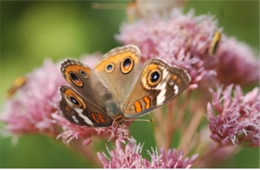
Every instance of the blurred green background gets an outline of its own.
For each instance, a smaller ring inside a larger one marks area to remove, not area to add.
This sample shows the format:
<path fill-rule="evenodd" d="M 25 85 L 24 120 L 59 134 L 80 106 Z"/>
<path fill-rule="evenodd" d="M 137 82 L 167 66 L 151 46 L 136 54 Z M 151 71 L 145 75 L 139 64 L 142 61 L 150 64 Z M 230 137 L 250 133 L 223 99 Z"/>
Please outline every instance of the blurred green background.
<path fill-rule="evenodd" d="M 44 59 L 48 57 L 56 61 L 70 57 L 77 58 L 85 54 L 98 51 L 105 52 L 121 44 L 114 40 L 114 35 L 119 32 L 120 24 L 126 20 L 125 9 L 92 9 L 91 4 L 95 1 L 58 1 L 54 2 L 46 1 L 0 1 L 1 47 L 1 58 L 0 62 L 1 66 L 1 82 L 0 95 L 1 111 L 5 98 L 5 92 L 15 79 L 17 77 L 31 71 L 42 64 Z M 21 136 L 17 145 L 13 145 L 11 139 L 0 136 L 0 167 L 21 167 L 25 168 L 34 167 L 54 167 L 52 168 L 65 167 L 75 168 L 78 167 L 96 167 L 81 155 L 67 148 L 60 142 L 45 136 L 33 135 Z M 194 8 L 196 14 L 214 14 L 219 21 L 219 25 L 224 28 L 224 33 L 245 42 L 258 51 L 259 51 L 259 1 L 197 1 L 188 1 L 185 7 L 185 11 Z M 255 148 L 244 148 L 240 153 L 231 159 L 216 167 L 259 167 L 259 149 Z M 155 145 L 152 126 L 151 124 L 143 123 L 135 123 L 131 126 L 131 130 L 138 141 L 145 143 L 144 149 L 149 149 Z M 111 2 L 126 5 L 128 1 L 97 1 L 101 3 Z"/>

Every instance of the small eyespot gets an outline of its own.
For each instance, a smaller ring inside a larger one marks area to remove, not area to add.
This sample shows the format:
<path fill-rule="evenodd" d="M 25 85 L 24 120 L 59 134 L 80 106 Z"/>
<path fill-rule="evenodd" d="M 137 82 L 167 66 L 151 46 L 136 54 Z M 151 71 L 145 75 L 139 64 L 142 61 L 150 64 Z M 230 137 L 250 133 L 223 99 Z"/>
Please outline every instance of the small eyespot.
<path fill-rule="evenodd" d="M 86 108 L 86 107 L 83 102 L 82 99 L 81 99 L 76 96 L 72 94 L 72 96 L 71 94 L 68 98 L 72 104 L 76 105 L 80 108 L 82 109 Z"/>
<path fill-rule="evenodd" d="M 69 75 L 70 75 L 70 79 L 74 85 L 79 86 L 77 87 L 82 87 L 83 85 L 82 81 L 80 79 L 77 75 L 72 72 L 70 72 Z"/>
<path fill-rule="evenodd" d="M 151 83 L 152 81 L 153 83 L 158 81 L 160 77 L 159 71 L 158 73 L 157 71 L 152 73 L 150 79 L 151 79 Z"/>
<path fill-rule="evenodd" d="M 80 69 L 80 73 L 84 78 L 88 78 L 88 75 L 85 71 L 81 70 Z"/>
<path fill-rule="evenodd" d="M 72 103 L 79 106 L 80 104 L 77 100 L 77 99 L 72 96 L 69 97 L 69 98 Z"/>
<path fill-rule="evenodd" d="M 106 65 L 105 71 L 109 73 L 111 73 L 114 69 L 114 64 L 112 63 L 110 63 Z"/>
<path fill-rule="evenodd" d="M 74 92 L 74 91 L 70 89 L 66 89 L 64 93 L 64 97 L 71 102 L 71 104 L 75 105 L 82 109 L 85 109 L 86 107 L 86 105 L 79 95 Z"/>
<path fill-rule="evenodd" d="M 154 86 L 158 85 L 161 79 L 161 71 L 158 69 L 154 69 L 156 70 L 153 70 L 149 73 L 147 78 L 148 80 L 148 84 L 153 87 Z"/>
<path fill-rule="evenodd" d="M 132 70 L 134 63 L 132 59 L 133 58 L 127 57 L 121 64 L 121 71 L 126 74 L 130 72 Z"/>

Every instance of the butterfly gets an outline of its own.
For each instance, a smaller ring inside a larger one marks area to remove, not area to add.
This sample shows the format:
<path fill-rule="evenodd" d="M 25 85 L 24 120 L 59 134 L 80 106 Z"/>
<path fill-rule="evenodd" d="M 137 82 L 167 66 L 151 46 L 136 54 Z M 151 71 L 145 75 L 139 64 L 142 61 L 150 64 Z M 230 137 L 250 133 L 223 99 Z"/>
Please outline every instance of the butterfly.
<path fill-rule="evenodd" d="M 60 90 L 61 95 L 60 108 L 65 118 L 71 122 L 80 125 L 95 127 L 105 127 L 109 126 L 114 122 L 120 123 L 124 121 L 138 118 L 165 104 L 179 95 L 187 88 L 191 80 L 189 74 L 183 69 L 178 67 L 174 67 L 168 64 L 163 60 L 155 58 L 150 59 L 142 65 L 140 62 L 141 51 L 135 45 L 127 45 L 120 47 L 114 48 L 104 55 L 104 59 L 99 62 L 93 69 L 84 65 L 80 62 L 69 59 L 65 60 L 61 64 L 60 70 L 64 78 L 72 87 L 62 86 Z"/>

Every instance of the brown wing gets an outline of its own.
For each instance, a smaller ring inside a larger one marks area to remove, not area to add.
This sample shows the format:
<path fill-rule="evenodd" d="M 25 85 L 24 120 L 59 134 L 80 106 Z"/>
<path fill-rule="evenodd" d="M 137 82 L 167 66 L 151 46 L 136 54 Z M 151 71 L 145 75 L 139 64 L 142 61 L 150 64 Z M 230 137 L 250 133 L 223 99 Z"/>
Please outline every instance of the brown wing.
<path fill-rule="evenodd" d="M 104 127 L 109 126 L 112 124 L 112 120 L 106 113 L 105 115 L 105 110 L 103 109 L 98 108 L 87 101 L 83 98 L 76 92 L 72 89 L 68 87 L 64 86 L 63 85 L 60 89 L 60 94 L 61 92 L 62 99 L 60 103 L 60 108 L 64 116 L 71 122 L 80 125 L 90 126 L 97 127 Z"/>
<path fill-rule="evenodd" d="M 106 57 L 95 67 L 95 71 L 103 83 L 106 84 L 113 96 L 117 103 L 121 103 L 126 97 L 130 91 L 137 79 L 136 76 L 138 74 L 139 70 L 139 62 L 140 52 L 138 48 L 136 46 L 132 45 L 128 45 L 126 46 L 120 47 L 113 49 L 103 56 Z"/>
<path fill-rule="evenodd" d="M 188 86 L 191 80 L 189 75 L 184 69 L 176 67 L 172 67 L 163 61 L 159 59 L 150 59 L 145 65 L 143 70 L 139 77 L 139 78 L 131 92 L 124 103 L 122 110 L 125 117 L 135 118 L 145 114 L 149 112 L 154 109 L 159 107 L 171 100 L 183 92 Z"/>
<path fill-rule="evenodd" d="M 112 98 L 112 96 L 108 89 L 105 86 L 98 78 L 95 72 L 88 67 L 77 61 L 71 60 L 72 59 L 67 59 L 61 64 L 61 68 L 60 69 L 65 80 L 87 101 L 93 105 L 100 108 L 104 108 L 105 106 L 103 97 L 109 98 Z"/>

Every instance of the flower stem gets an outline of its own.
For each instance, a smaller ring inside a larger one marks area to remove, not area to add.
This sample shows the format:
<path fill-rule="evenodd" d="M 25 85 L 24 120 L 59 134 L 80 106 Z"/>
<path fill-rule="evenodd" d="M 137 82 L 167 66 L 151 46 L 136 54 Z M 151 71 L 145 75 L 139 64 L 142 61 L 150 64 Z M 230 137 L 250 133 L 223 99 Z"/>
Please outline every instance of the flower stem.
<path fill-rule="evenodd" d="M 179 148 L 183 149 L 183 150 L 186 155 L 190 150 L 191 149 L 190 144 L 199 125 L 203 117 L 203 115 L 204 115 L 202 110 L 200 109 L 196 111 L 193 116 L 189 125 L 184 133 L 183 138 L 182 136 L 181 141 L 179 147 Z"/>
<path fill-rule="evenodd" d="M 163 146 L 165 149 L 164 141 L 165 137 L 163 131 L 163 125 L 165 125 L 163 117 L 163 108 L 159 108 L 161 109 L 157 109 L 155 114 L 153 114 L 154 118 L 155 126 L 155 138 L 157 145 L 158 148 L 162 148 Z"/>
<path fill-rule="evenodd" d="M 167 106 L 168 111 L 167 112 L 167 116 L 166 123 L 167 125 L 165 131 L 166 140 L 165 141 L 165 148 L 167 151 L 170 147 L 171 142 L 172 138 L 172 137 L 174 134 L 174 122 L 173 124 L 174 117 L 174 113 L 173 108 L 177 108 L 173 106 L 176 105 L 176 101 L 172 101 L 174 102 L 170 102 Z"/>

